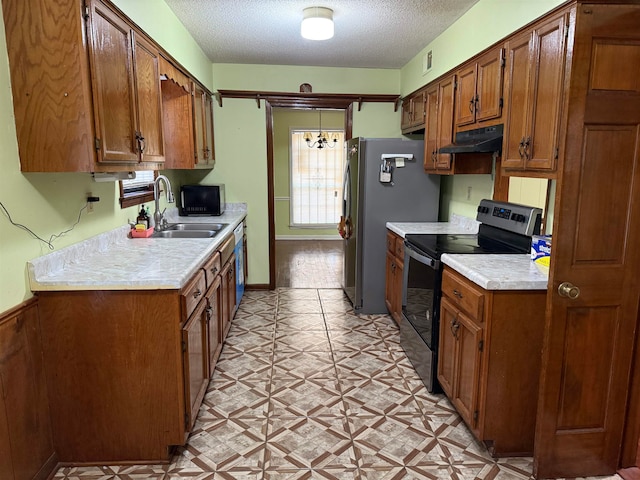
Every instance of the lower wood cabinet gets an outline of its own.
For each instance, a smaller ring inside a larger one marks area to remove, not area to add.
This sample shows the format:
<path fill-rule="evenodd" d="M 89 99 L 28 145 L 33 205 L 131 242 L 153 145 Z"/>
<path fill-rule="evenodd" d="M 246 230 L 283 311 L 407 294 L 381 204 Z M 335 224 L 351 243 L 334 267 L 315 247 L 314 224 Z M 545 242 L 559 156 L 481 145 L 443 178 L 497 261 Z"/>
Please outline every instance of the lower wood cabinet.
<path fill-rule="evenodd" d="M 54 452 L 47 391 L 45 378 L 37 301 L 33 299 L 24 304 L 0 316 L 0 479 L 5 480 L 27 480 L 47 478 L 57 464 L 57 459 Z"/>
<path fill-rule="evenodd" d="M 404 239 L 391 231 L 387 231 L 386 273 L 385 286 L 385 303 L 389 312 L 396 322 L 400 323 L 402 312 L 402 296 L 403 274 L 404 250 Z"/>
<path fill-rule="evenodd" d="M 487 291 L 446 266 L 443 273 L 438 368 L 438 380 L 444 391 L 478 440 L 483 441 L 493 456 L 529 455 L 533 452 L 546 299 L 546 291 Z"/>
<path fill-rule="evenodd" d="M 235 260 L 224 251 L 226 242 L 180 290 L 64 291 L 43 291 L 38 294 L 42 319 L 42 330 L 47 386 L 50 398 L 52 430 L 59 461 L 69 463 L 143 463 L 168 461 L 172 446 L 184 444 L 195 421 L 232 317 L 223 318 L 225 276 L 220 264 L 223 257 L 227 269 Z M 235 300 L 235 276 L 231 275 L 233 292 Z M 234 238 L 232 234 L 229 239 L 233 248 Z"/>

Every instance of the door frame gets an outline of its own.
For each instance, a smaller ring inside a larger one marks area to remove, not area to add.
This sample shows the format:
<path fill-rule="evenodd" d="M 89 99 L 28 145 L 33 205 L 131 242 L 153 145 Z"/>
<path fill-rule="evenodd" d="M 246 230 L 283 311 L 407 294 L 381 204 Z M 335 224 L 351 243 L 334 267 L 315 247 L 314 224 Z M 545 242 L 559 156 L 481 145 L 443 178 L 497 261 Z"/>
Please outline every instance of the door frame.
<path fill-rule="evenodd" d="M 275 289 L 276 280 L 275 221 L 275 196 L 274 173 L 274 145 L 273 136 L 274 132 L 273 119 L 273 108 L 284 108 L 298 110 L 325 109 L 344 110 L 345 118 L 345 141 L 352 138 L 353 122 L 353 103 L 352 99 L 346 100 L 315 98 L 306 96 L 294 97 L 265 99 L 267 155 L 268 211 L 269 263 L 269 283 L 268 288 L 271 290 Z"/>

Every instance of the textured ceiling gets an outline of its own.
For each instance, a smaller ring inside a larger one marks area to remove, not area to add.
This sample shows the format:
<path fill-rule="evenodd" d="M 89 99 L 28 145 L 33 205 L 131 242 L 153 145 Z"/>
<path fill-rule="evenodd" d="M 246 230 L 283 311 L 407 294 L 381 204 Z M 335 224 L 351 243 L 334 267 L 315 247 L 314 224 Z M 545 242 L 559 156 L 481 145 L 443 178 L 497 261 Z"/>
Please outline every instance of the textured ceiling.
<path fill-rule="evenodd" d="M 309 0 L 165 0 L 169 6 L 195 39 L 212 62 L 221 63 L 323 66 L 374 68 L 399 68 L 403 66 L 479 0 L 323 0 L 319 1 Z M 305 40 L 299 35 L 303 9 L 310 6 L 322 6 L 334 9 L 335 35 L 332 39 L 324 41 Z"/>

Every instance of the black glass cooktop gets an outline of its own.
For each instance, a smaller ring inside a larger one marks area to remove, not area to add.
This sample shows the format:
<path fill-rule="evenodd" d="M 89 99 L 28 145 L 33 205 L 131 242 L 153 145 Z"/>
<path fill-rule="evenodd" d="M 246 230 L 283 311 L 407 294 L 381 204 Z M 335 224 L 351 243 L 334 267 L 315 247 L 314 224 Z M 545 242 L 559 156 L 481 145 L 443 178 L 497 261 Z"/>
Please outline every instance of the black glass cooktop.
<path fill-rule="evenodd" d="M 510 245 L 497 240 L 473 234 L 407 234 L 405 240 L 410 244 L 427 255 L 438 260 L 443 253 L 454 254 L 507 254 L 528 253 L 528 249 L 521 246 Z"/>

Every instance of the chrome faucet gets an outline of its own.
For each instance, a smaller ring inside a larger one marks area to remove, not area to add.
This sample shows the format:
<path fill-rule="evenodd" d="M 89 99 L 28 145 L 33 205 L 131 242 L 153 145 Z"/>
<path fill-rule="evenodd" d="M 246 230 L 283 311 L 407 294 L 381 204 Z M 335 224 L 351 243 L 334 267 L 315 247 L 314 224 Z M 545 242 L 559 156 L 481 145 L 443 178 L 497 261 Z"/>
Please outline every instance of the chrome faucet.
<path fill-rule="evenodd" d="M 161 213 L 159 208 L 159 184 L 160 180 L 163 180 L 165 184 L 167 203 L 174 203 L 175 199 L 172 191 L 170 181 L 166 176 L 162 175 L 158 175 L 154 182 L 154 192 L 155 208 L 154 217 L 155 229 L 159 231 L 163 230 L 167 225 L 167 221 L 164 217 L 164 212 L 166 211 L 166 207 Z"/>

